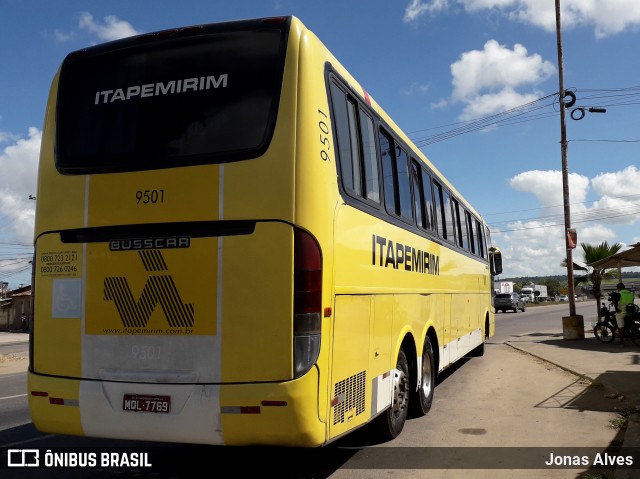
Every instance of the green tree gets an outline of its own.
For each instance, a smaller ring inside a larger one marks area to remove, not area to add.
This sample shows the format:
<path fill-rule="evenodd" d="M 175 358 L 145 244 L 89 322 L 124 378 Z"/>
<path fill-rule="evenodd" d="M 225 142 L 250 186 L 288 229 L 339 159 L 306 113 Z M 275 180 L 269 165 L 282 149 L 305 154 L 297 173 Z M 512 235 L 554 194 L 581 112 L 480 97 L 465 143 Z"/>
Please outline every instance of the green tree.
<path fill-rule="evenodd" d="M 557 279 L 549 278 L 543 279 L 538 283 L 547 286 L 547 293 L 549 298 L 553 298 L 558 296 L 561 294 L 562 284 Z"/>
<path fill-rule="evenodd" d="M 622 244 L 616 243 L 610 246 L 606 240 L 598 245 L 593 245 L 586 243 L 580 243 L 583 250 L 583 259 L 584 265 L 573 263 L 574 270 L 585 271 L 585 274 L 581 276 L 574 276 L 574 286 L 581 283 L 591 283 L 596 301 L 597 317 L 600 318 L 601 281 L 614 277 L 615 269 L 594 268 L 588 265 L 594 262 L 617 253 L 622 248 Z M 567 261 L 565 258 L 560 265 L 567 267 Z"/>

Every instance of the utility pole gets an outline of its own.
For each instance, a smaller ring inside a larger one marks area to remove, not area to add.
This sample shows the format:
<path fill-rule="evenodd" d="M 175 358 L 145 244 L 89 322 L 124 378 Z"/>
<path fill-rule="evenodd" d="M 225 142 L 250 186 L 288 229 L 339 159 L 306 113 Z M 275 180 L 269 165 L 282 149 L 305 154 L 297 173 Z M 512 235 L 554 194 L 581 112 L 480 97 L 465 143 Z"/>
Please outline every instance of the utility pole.
<path fill-rule="evenodd" d="M 572 251 L 574 245 L 570 245 L 570 231 L 571 227 L 569 185 L 567 152 L 568 148 L 566 136 L 566 114 L 563 63 L 562 39 L 561 31 L 560 0 L 555 0 L 555 5 L 556 23 L 559 87 L 560 120 L 561 124 L 561 146 L 562 168 L 563 194 L 564 216 L 565 229 L 564 234 L 566 249 L 568 292 L 570 311 L 569 317 L 563 317 L 563 331 L 564 339 L 584 339 L 584 322 L 583 317 L 576 315 Z"/>

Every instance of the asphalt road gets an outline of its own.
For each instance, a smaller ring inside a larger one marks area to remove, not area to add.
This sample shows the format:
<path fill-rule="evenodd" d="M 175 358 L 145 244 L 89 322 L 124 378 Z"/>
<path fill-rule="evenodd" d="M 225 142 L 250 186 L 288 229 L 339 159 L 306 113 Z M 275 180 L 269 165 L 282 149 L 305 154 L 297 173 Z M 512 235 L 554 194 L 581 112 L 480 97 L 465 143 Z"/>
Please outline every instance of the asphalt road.
<path fill-rule="evenodd" d="M 525 311 L 517 313 L 509 312 L 496 314 L 496 331 L 494 336 L 490 341 L 494 343 L 501 343 L 507 340 L 511 337 L 521 335 L 532 332 L 538 332 L 562 329 L 562 316 L 570 316 L 569 307 L 569 302 L 565 303 L 534 306 L 528 305 Z M 589 326 L 597 314 L 597 306 L 594 300 L 576 302 L 576 314 L 584 316 L 585 326 Z"/>

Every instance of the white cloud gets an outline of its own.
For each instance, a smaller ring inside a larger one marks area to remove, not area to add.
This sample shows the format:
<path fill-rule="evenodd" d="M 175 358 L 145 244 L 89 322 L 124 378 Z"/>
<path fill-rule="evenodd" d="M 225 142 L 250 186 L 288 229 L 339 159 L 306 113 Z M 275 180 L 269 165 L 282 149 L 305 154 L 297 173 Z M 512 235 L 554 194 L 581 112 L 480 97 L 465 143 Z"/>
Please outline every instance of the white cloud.
<path fill-rule="evenodd" d="M 577 235 L 578 244 L 582 243 L 599 244 L 606 240 L 610 244 L 618 242 L 616 238 L 616 232 L 602 224 L 586 224 L 588 225 L 583 225 L 578 228 L 578 237 Z"/>
<path fill-rule="evenodd" d="M 8 132 L 6 132 L 0 131 L 0 143 L 4 143 L 15 140 L 16 138 L 16 136 Z"/>
<path fill-rule="evenodd" d="M 556 71 L 554 65 L 537 54 L 530 54 L 523 45 L 515 44 L 512 50 L 492 39 L 486 42 L 482 50 L 474 50 L 463 53 L 458 60 L 451 65 L 451 69 L 453 88 L 452 101 L 462 102 L 466 105 L 460 117 L 460 121 L 468 121 L 523 105 L 541 97 L 542 93 L 535 91 L 524 93 L 517 92 L 516 88 L 540 83 L 551 77 Z"/>
<path fill-rule="evenodd" d="M 507 233 L 493 236 L 493 243 L 499 247 L 503 255 L 504 271 L 503 276 L 510 277 L 540 276 L 562 274 L 561 260 L 566 256 L 562 239 L 563 228 L 552 222 L 537 221 L 518 222 L 508 225 L 514 230 Z"/>
<path fill-rule="evenodd" d="M 501 11 L 507 18 L 538 27 L 550 32 L 555 32 L 556 27 L 555 2 L 548 0 L 433 0 L 426 1 L 417 0 L 412 0 L 405 10 L 404 22 L 414 22 L 424 14 L 433 14 L 461 6 L 468 12 L 481 14 L 486 10 Z M 640 3 L 636 0 L 561 0 L 561 18 L 562 28 L 592 27 L 596 37 L 601 38 L 620 33 L 626 30 L 640 26 Z"/>
<path fill-rule="evenodd" d="M 519 93 L 510 88 L 506 88 L 496 93 L 478 95 L 466 101 L 466 105 L 458 118 L 461 121 L 472 121 L 496 113 L 507 111 L 539 99 L 544 93 L 537 92 L 526 94 Z"/>
<path fill-rule="evenodd" d="M 427 2 L 423 2 L 420 0 L 411 0 L 411 3 L 407 6 L 403 20 L 408 23 L 411 23 L 420 17 L 425 14 L 438 12 L 446 9 L 449 5 L 449 0 L 431 0 Z"/>
<path fill-rule="evenodd" d="M 428 92 L 430 88 L 430 84 L 423 84 L 416 82 L 412 82 L 411 85 L 402 90 L 402 93 L 407 96 L 420 95 L 424 95 Z"/>
<path fill-rule="evenodd" d="M 0 130 L 0 144 L 12 141 L 15 141 L 20 138 L 17 135 L 7 132 Z M 2 118 L 0 115 L 0 120 L 2 120 Z"/>
<path fill-rule="evenodd" d="M 639 192 L 638 187 L 640 184 L 640 171 L 635 165 L 630 165 L 623 170 L 617 172 L 601 173 L 592 180 L 592 184 L 595 191 L 602 196 L 629 197 L 635 197 L 635 201 L 638 201 Z"/>
<path fill-rule="evenodd" d="M 561 0 L 561 20 L 562 28 L 573 28 L 583 26 L 593 27 L 595 36 L 599 38 L 617 34 L 631 28 L 637 28 L 640 23 L 640 3 L 635 0 Z M 511 18 L 540 27 L 550 32 L 554 32 L 556 28 L 555 9 L 555 2 L 536 0 L 521 0 L 514 2 L 514 8 L 507 8 L 505 13 Z M 465 3 L 475 4 L 475 0 L 461 0 Z"/>
<path fill-rule="evenodd" d="M 631 165 L 621 171 L 605 173 L 601 173 L 592 180 L 591 183 L 594 190 L 601 198 L 593 204 L 593 210 L 598 212 L 608 222 L 622 224 L 632 224 L 640 220 L 640 194 L 637 187 L 640 183 L 640 170 L 635 166 Z"/>
<path fill-rule="evenodd" d="M 564 227 L 562 181 L 561 171 L 548 171 L 534 170 L 521 173 L 508 180 L 510 187 L 519 191 L 532 193 L 541 204 L 540 217 L 536 219 L 516 221 L 508 224 L 505 228 L 508 232 L 494 237 L 494 241 L 500 248 L 505 258 L 505 276 L 514 277 L 563 274 L 562 261 L 566 256 L 563 231 Z M 589 178 L 572 172 L 569 176 L 569 188 L 572 202 L 582 202 L 586 197 L 589 185 Z"/>
<path fill-rule="evenodd" d="M 80 16 L 79 22 L 78 24 L 79 28 L 85 30 L 98 36 L 99 40 L 108 41 L 115 40 L 131 36 L 137 35 L 140 33 L 131 24 L 112 15 L 104 17 L 104 24 L 97 23 L 89 12 L 83 12 Z"/>
<path fill-rule="evenodd" d="M 10 235 L 19 242 L 31 243 L 33 239 L 34 216 L 35 202 L 28 199 L 29 195 L 36 195 L 38 161 L 42 134 L 37 128 L 31 127 L 28 138 L 18 140 L 13 144 L 5 148 L 0 156 L 0 171 L 10 171 L 12 173 L 0 176 L 0 214 L 9 219 Z"/>
<path fill-rule="evenodd" d="M 566 256 L 564 237 L 564 216 L 562 184 L 562 175 L 560 171 L 549 171 L 533 170 L 520 173 L 509 180 L 509 186 L 516 190 L 533 194 L 540 204 L 539 217 L 502 223 L 502 227 L 492 227 L 493 241 L 501 250 L 505 259 L 505 277 L 513 277 L 564 274 L 567 270 L 559 265 Z M 630 186 L 640 181 L 640 171 L 633 165 L 620 171 L 600 174 L 592 179 L 576 173 L 569 174 L 571 225 L 578 230 L 578 243 L 598 244 L 606 240 L 610 244 L 622 242 L 615 227 L 623 222 L 627 224 L 640 220 L 640 195 Z M 590 206 L 586 199 L 590 190 L 600 198 Z M 581 264 L 582 249 L 578 246 L 574 252 L 574 260 Z M 638 242 L 638 236 L 630 242 Z"/>
<path fill-rule="evenodd" d="M 556 71 L 553 64 L 543 60 L 541 56 L 537 54 L 530 55 L 525 47 L 519 44 L 515 44 L 512 50 L 492 39 L 485 43 L 483 50 L 473 50 L 462 54 L 459 60 L 451 65 L 451 70 L 454 88 L 453 95 L 454 100 L 465 100 L 473 97 L 483 91 L 493 91 L 530 84 L 537 84 L 550 78 Z"/>
<path fill-rule="evenodd" d="M 561 171 L 555 170 L 533 170 L 525 172 L 519 174 L 510 179 L 509 186 L 516 190 L 534 194 L 540 203 L 541 207 L 545 209 L 544 215 L 553 214 L 563 214 L 563 196 L 562 175 Z M 568 174 L 569 186 L 569 195 L 571 199 L 571 206 L 572 212 L 577 211 L 583 211 L 585 208 L 584 204 L 589 187 L 589 177 L 575 173 Z"/>
<path fill-rule="evenodd" d="M 70 41 L 74 38 L 74 34 L 61 31 L 62 30 L 55 30 L 53 34 L 53 36 L 56 42 L 60 43 L 64 43 Z"/>
<path fill-rule="evenodd" d="M 440 99 L 440 100 L 431 104 L 431 108 L 435 110 L 439 109 L 443 109 L 446 108 L 449 103 L 448 102 L 446 99 Z"/>

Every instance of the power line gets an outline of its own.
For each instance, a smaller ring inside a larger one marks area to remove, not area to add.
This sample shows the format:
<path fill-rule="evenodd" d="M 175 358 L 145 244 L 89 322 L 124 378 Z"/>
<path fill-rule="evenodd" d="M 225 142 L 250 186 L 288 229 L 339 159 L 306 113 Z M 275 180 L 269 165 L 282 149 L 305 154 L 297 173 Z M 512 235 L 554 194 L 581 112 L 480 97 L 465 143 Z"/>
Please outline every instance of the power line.
<path fill-rule="evenodd" d="M 560 204 L 559 205 L 555 205 L 533 208 L 517 210 L 513 210 L 505 212 L 489 213 L 481 215 L 485 218 L 489 216 L 517 213 L 528 211 L 542 210 L 546 209 L 559 208 L 564 205 Z M 640 194 L 634 194 L 630 195 L 620 195 L 611 198 L 620 199 L 625 199 L 636 198 L 640 199 Z M 571 203 L 571 206 L 580 205 L 585 205 L 590 203 L 594 203 L 601 200 L 592 200 L 588 201 L 582 202 L 577 202 Z"/>
<path fill-rule="evenodd" d="M 495 233 L 516 231 L 524 229 L 536 229 L 552 227 L 560 225 L 561 214 L 554 214 L 545 216 L 535 216 L 491 222 L 489 227 L 499 229 Z M 598 221 L 627 216 L 633 216 L 640 215 L 640 202 L 636 203 L 631 202 L 629 205 L 622 207 L 597 208 L 585 211 L 577 212 L 572 213 L 572 222 L 580 223 Z M 491 213 L 482 216 L 484 217 L 502 215 L 532 211 L 539 211 L 559 208 L 563 205 L 554 205 L 545 207 L 516 210 L 500 213 Z M 535 222 L 533 221 L 548 222 L 547 224 L 514 228 L 510 225 L 520 222 Z M 612 197 L 612 199 L 622 199 L 631 200 L 640 198 L 640 194 L 635 194 L 631 195 L 624 195 Z M 589 201 L 572 203 L 571 206 L 592 204 L 602 199 Z"/>
<path fill-rule="evenodd" d="M 572 142 L 599 142 L 618 143 L 639 143 L 640 139 L 636 140 L 627 140 L 595 139 L 573 139 L 567 141 Z"/>
<path fill-rule="evenodd" d="M 588 215 L 572 215 L 572 224 L 599 221 L 620 217 L 640 215 L 640 205 L 636 210 L 626 213 L 612 214 L 593 218 Z M 533 226 L 526 226 L 509 229 L 502 229 L 498 226 L 496 226 L 497 230 L 492 230 L 492 235 L 498 235 L 502 233 L 534 229 L 550 228 L 563 225 L 563 223 L 558 220 L 553 219 L 551 223 Z M 548 218 L 561 218 L 561 215 L 556 215 Z M 504 224 L 511 223 L 511 224 L 521 220 L 518 220 L 510 222 L 505 221 Z M 528 221 L 533 221 L 536 219 L 528 219 Z M 493 225 L 490 224 L 490 230 Z"/>
<path fill-rule="evenodd" d="M 557 95 L 552 94 L 502 112 L 483 117 L 473 121 L 454 123 L 461 126 L 435 135 L 412 139 L 419 148 L 463 134 L 486 129 L 494 128 L 503 124 L 519 123 L 523 121 L 530 121 L 531 118 L 526 119 L 522 117 L 552 105 L 552 103 L 540 105 L 538 104 Z M 551 116 L 551 114 L 542 115 L 538 112 L 533 119 L 538 119 L 542 117 Z"/>
<path fill-rule="evenodd" d="M 419 148 L 456 137 L 464 134 L 548 118 L 558 116 L 556 105 L 559 105 L 558 93 L 554 93 L 502 112 L 493 114 L 470 121 L 446 124 L 440 126 L 416 130 L 408 134 Z M 607 108 L 636 105 L 640 104 L 640 87 L 623 88 L 593 89 L 587 90 L 572 88 L 571 92 L 603 92 L 607 94 L 586 96 L 581 98 L 581 102 L 587 100 L 609 99 L 609 103 L 598 105 Z M 567 141 L 598 141 L 616 143 L 638 143 L 640 139 L 620 140 L 575 139 Z M 430 136 L 413 136 L 418 133 L 443 129 L 451 126 L 455 127 Z M 589 110 L 589 106 L 575 106 L 571 109 L 580 109 Z M 546 108 L 552 108 L 552 112 L 541 112 Z M 542 103 L 552 98 L 554 101 Z"/>

